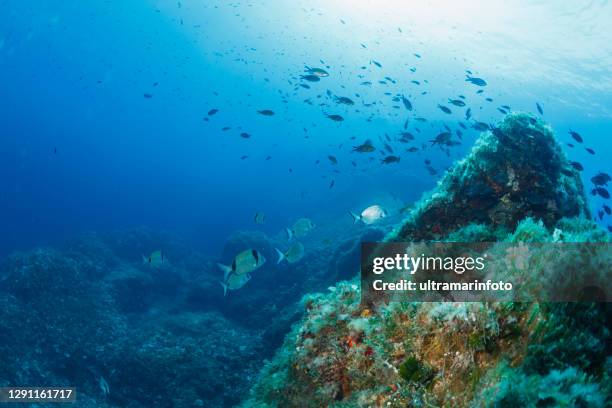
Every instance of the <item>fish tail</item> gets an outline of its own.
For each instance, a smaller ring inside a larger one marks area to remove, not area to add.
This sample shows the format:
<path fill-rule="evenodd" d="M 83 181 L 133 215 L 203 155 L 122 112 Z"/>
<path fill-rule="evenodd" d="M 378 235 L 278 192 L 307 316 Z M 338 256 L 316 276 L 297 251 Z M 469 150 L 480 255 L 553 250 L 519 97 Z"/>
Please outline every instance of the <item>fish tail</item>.
<path fill-rule="evenodd" d="M 277 248 L 275 248 L 276 251 L 278 255 L 278 259 L 277 264 L 280 264 L 285 258 L 285 254 Z"/>
<path fill-rule="evenodd" d="M 141 255 L 142 257 L 143 264 L 145 264 L 149 263 L 149 262 L 148 258 L 144 255 Z"/>
<path fill-rule="evenodd" d="M 222 287 L 223 287 L 224 293 L 224 298 L 227 295 L 228 287 L 229 286 L 222 282 L 219 282 Z"/>
<path fill-rule="evenodd" d="M 360 216 L 356 214 L 351 211 L 349 211 L 349 213 L 353 218 L 354 224 L 358 223 L 361 219 L 361 216 Z"/>
<path fill-rule="evenodd" d="M 287 228 L 286 227 L 286 232 L 288 236 L 288 240 L 290 241 L 293 237 L 293 233 L 291 229 Z"/>
<path fill-rule="evenodd" d="M 224 275 L 225 280 L 230 273 L 231 273 L 232 269 L 232 268 L 226 265 L 219 263 L 218 262 L 218 267 L 222 270 L 224 274 Z"/>

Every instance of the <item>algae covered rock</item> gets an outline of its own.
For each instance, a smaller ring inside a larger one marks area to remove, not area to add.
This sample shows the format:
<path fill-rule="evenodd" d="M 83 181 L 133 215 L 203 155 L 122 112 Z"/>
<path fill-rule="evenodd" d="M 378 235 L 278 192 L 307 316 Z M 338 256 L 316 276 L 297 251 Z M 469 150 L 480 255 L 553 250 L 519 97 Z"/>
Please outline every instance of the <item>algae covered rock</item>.
<path fill-rule="evenodd" d="M 436 239 L 471 223 L 481 223 L 497 228 L 513 229 L 522 218 L 529 217 L 540 219 L 549 227 L 563 217 L 590 216 L 580 176 L 571 166 L 554 137 L 551 129 L 536 117 L 521 113 L 509 114 L 494 130 L 483 133 L 468 156 L 454 165 L 444 176 L 433 193 L 421 201 L 397 233 L 391 236 L 389 240 L 406 241 Z"/>
<path fill-rule="evenodd" d="M 304 299 L 305 316 L 287 337 L 281 350 L 264 368 L 243 407 L 380 407 L 583 406 L 602 407 L 610 403 L 609 382 L 610 375 L 612 311 L 607 304 L 550 304 L 503 302 L 471 302 L 419 303 L 401 302 L 361 304 L 358 279 L 339 283 L 326 294 L 312 295 Z M 563 154 L 550 129 L 539 120 L 527 114 L 511 114 L 492 131 L 482 134 L 469 155 L 449 170 L 432 193 L 425 196 L 403 223 L 387 236 L 388 241 L 508 242 L 610 242 L 609 235 L 590 220 L 581 180 Z"/>

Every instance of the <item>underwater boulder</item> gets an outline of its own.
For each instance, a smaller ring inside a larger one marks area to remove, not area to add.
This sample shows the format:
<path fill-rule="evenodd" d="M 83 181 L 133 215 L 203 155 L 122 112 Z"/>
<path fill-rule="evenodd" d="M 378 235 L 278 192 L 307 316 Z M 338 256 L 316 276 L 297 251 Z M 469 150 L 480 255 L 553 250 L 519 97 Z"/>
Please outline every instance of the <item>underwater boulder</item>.
<path fill-rule="evenodd" d="M 217 313 L 201 313 L 181 312 L 160 316 L 134 328 L 123 344 L 112 365 L 114 372 L 108 381 L 117 385 L 109 396 L 115 406 L 147 406 L 184 408 L 198 406 L 220 407 L 225 406 L 235 406 L 254 380 L 260 363 L 257 357 L 263 352 L 260 332 L 245 329 L 225 319 Z M 131 384 L 121 388 L 120 384 Z"/>
<path fill-rule="evenodd" d="M 582 182 L 579 174 L 569 163 L 549 126 L 535 116 L 524 113 L 511 113 L 492 130 L 482 133 L 468 156 L 454 165 L 439 182 L 437 187 L 420 201 L 399 230 L 388 238 L 392 241 L 412 241 L 437 239 L 471 223 L 485 224 L 494 228 L 514 229 L 520 220 L 529 217 L 542 220 L 546 226 L 550 227 L 563 217 L 590 216 Z"/>
<path fill-rule="evenodd" d="M 0 282 L 0 378 L 10 384 L 78 384 L 84 393 L 97 390 L 96 372 L 103 370 L 113 352 L 116 341 L 126 335 L 126 320 L 118 313 L 107 286 L 94 279 L 98 271 L 87 257 L 73 253 L 68 254 L 46 249 L 11 255 L 5 265 Z"/>
<path fill-rule="evenodd" d="M 516 406 L 584 406 L 603 407 L 610 388 L 610 310 L 606 304 L 576 305 L 506 302 L 456 302 L 434 303 L 395 302 L 366 305 L 361 302 L 359 282 L 356 278 L 346 282 L 339 282 L 325 293 L 306 296 L 303 301 L 304 317 L 286 337 L 283 346 L 263 368 L 260 377 L 241 407 L 286 407 L 411 406 Z M 510 114 L 495 130 L 482 134 L 470 154 L 447 172 L 434 191 L 418 203 L 408 218 L 386 237 L 391 241 L 442 240 L 454 242 L 482 241 L 539 242 L 609 242 L 608 234 L 591 221 L 581 180 L 561 151 L 550 129 L 539 120 L 528 114 Z"/>

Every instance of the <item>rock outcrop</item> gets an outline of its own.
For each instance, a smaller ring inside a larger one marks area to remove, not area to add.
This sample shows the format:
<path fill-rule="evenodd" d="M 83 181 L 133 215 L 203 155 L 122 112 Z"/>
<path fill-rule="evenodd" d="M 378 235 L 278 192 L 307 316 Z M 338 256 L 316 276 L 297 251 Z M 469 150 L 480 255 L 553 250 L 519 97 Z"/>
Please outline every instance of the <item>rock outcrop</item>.
<path fill-rule="evenodd" d="M 244 407 L 314 407 L 547 406 L 578 406 L 601 407 L 610 402 L 612 369 L 611 325 L 612 311 L 608 304 L 466 303 L 422 303 L 396 302 L 365 306 L 361 303 L 358 279 L 337 284 L 328 293 L 309 296 L 304 299 L 305 317 L 286 338 L 283 347 L 266 366 Z M 484 241 L 527 242 L 609 242 L 609 235 L 591 222 L 581 180 L 560 149 L 550 129 L 535 117 L 525 114 L 510 114 L 494 129 L 482 134 L 470 154 L 447 172 L 434 191 L 422 199 L 404 222 L 386 237 L 390 241 L 439 241 L 460 242 Z"/>

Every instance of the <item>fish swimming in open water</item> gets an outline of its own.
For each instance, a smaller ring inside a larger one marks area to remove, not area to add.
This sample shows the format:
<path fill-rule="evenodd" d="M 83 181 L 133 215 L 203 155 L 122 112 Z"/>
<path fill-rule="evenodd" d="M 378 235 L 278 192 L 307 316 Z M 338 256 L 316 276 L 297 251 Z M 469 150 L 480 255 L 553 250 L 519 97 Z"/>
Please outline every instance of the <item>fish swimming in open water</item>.
<path fill-rule="evenodd" d="M 359 215 L 349 211 L 350 214 L 353 218 L 355 224 L 360 221 L 367 225 L 369 225 L 377 222 L 384 218 L 388 215 L 387 211 L 379 205 L 372 205 L 363 210 Z"/>

